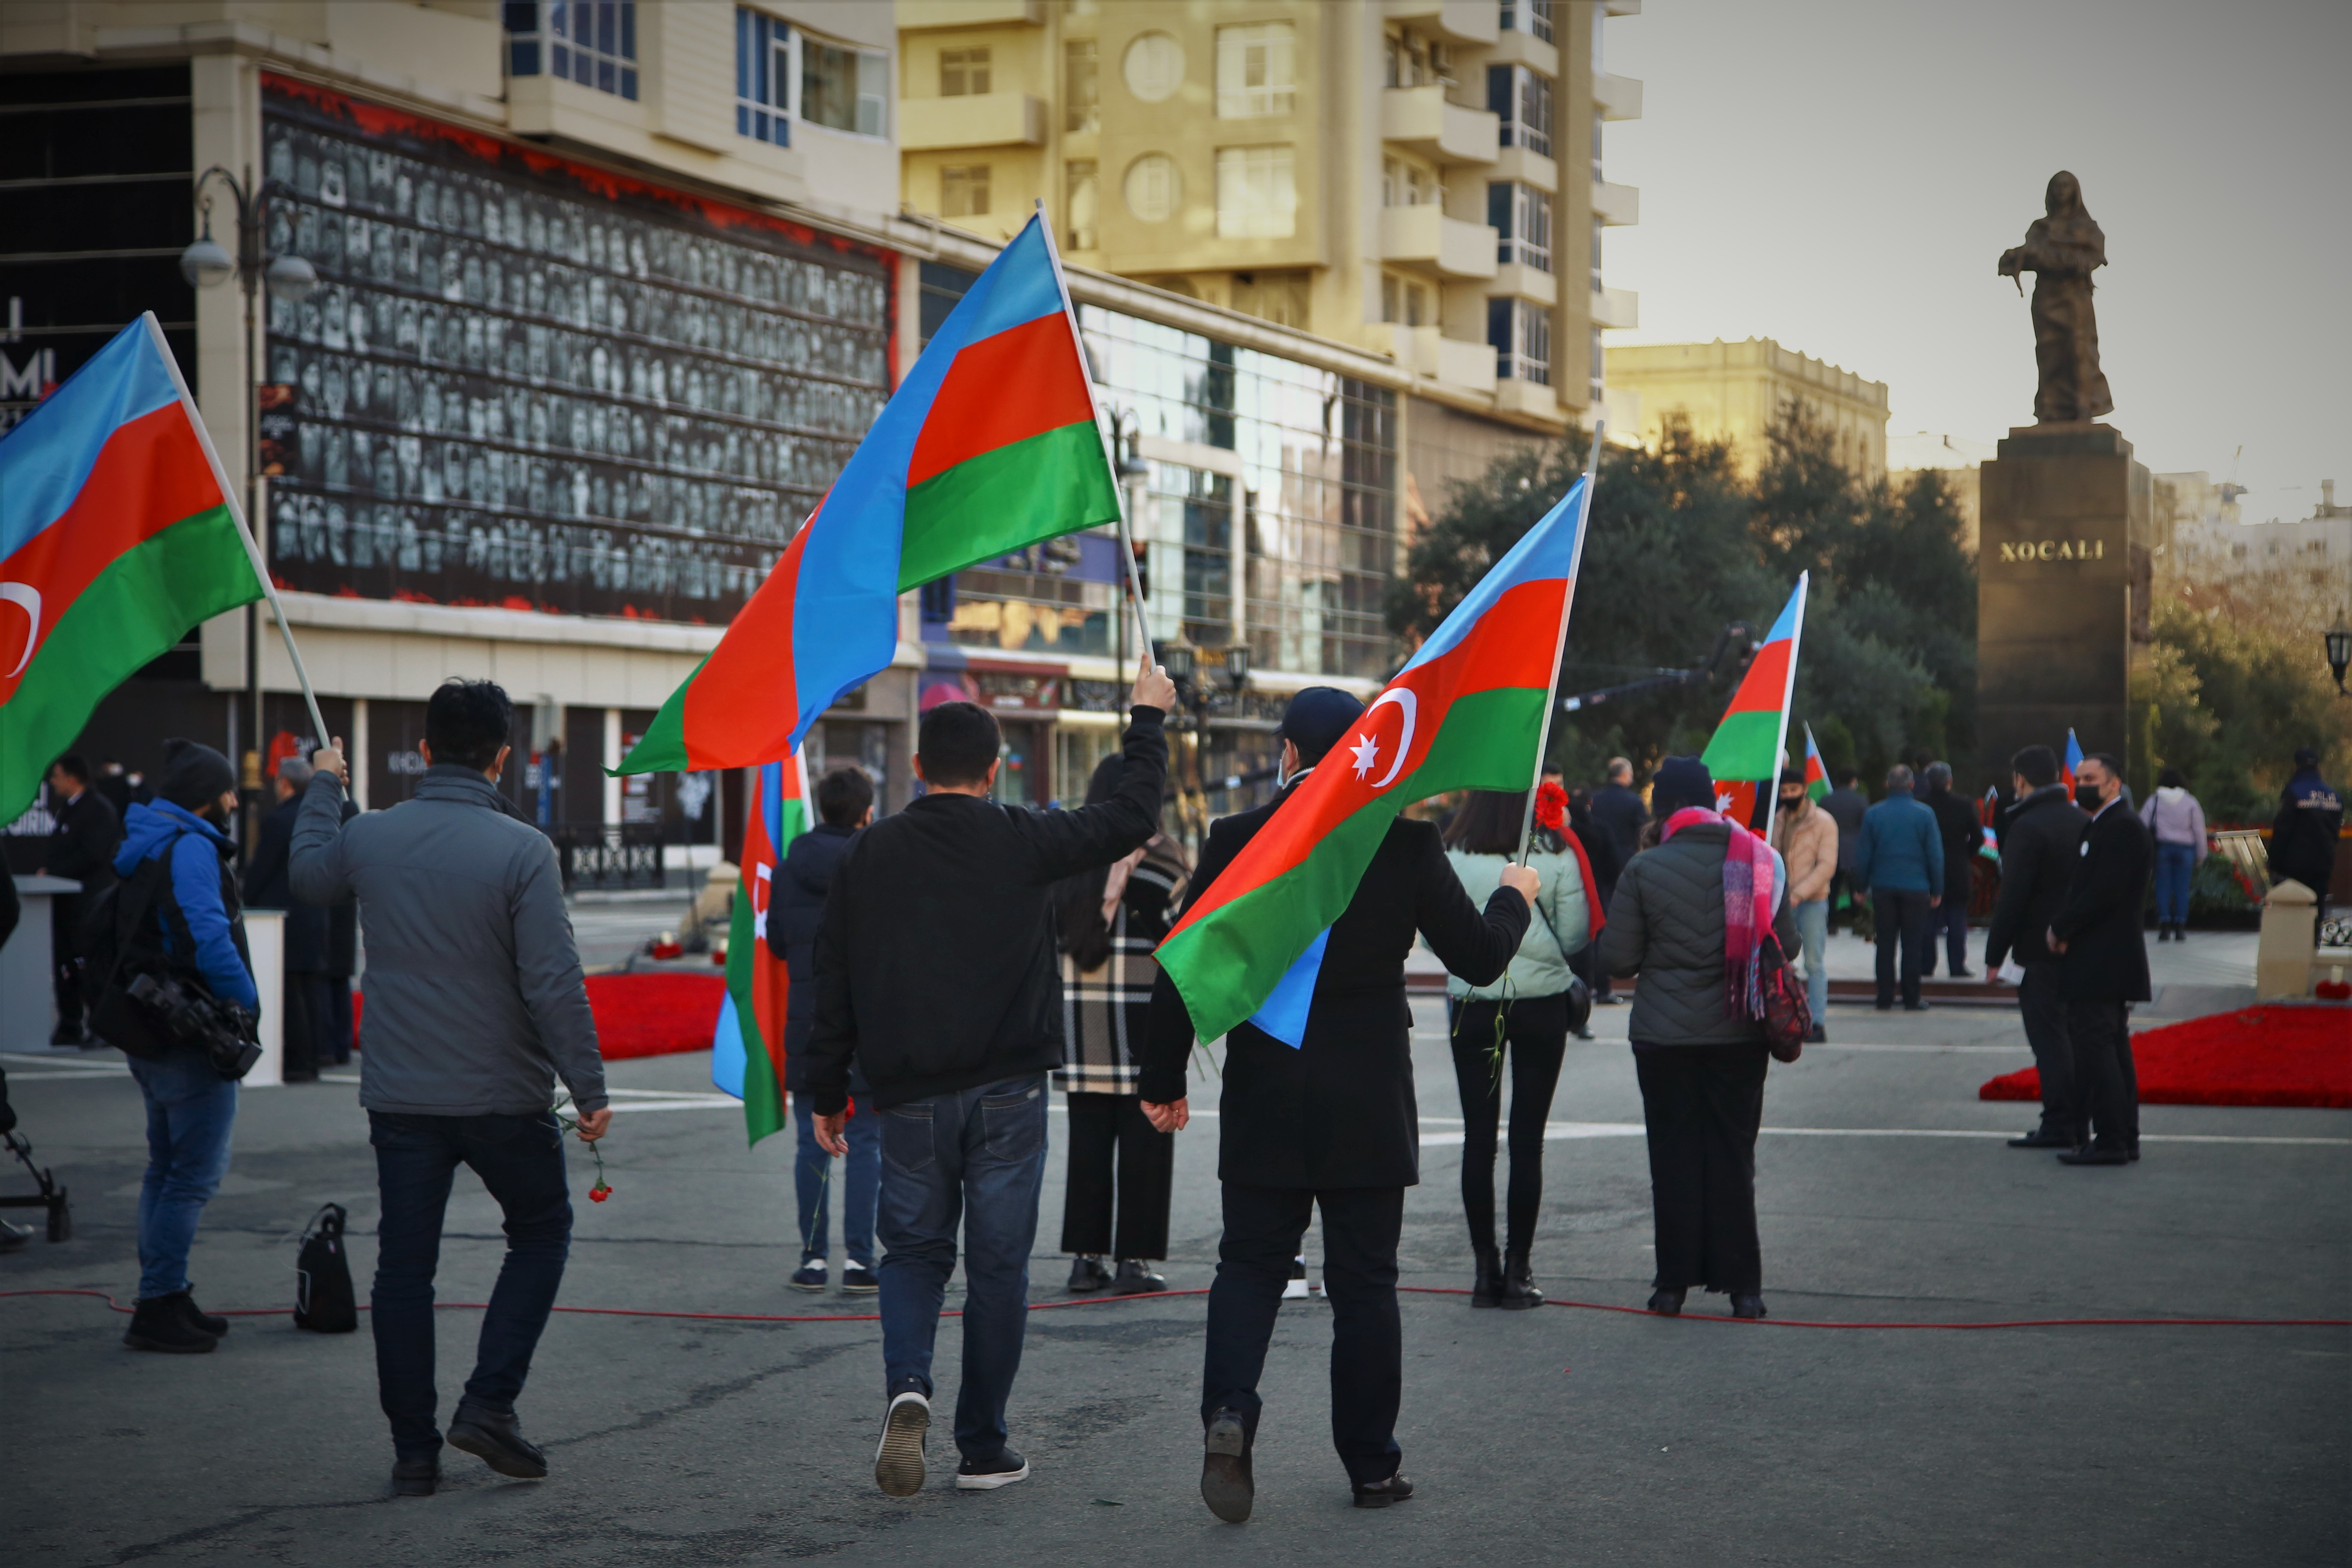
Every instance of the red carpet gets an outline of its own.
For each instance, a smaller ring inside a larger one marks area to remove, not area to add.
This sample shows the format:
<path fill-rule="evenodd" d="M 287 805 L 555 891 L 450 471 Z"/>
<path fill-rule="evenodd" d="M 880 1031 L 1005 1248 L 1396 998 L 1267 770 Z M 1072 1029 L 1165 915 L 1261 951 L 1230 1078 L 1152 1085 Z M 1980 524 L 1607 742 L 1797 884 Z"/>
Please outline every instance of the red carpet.
<path fill-rule="evenodd" d="M 2352 1011 L 2323 1006 L 2261 1005 L 2139 1032 L 2132 1039 L 2141 1103 L 2352 1108 Z M 1979 1090 L 1980 1100 L 2039 1100 L 2039 1070 L 2031 1068 L 1988 1080 Z"/>
<path fill-rule="evenodd" d="M 612 1060 L 709 1049 L 724 989 L 724 978 L 717 973 L 655 973 L 588 976 L 585 984 L 596 1025 L 602 1057 Z M 353 994 L 354 1025 L 362 1012 L 362 998 Z"/>

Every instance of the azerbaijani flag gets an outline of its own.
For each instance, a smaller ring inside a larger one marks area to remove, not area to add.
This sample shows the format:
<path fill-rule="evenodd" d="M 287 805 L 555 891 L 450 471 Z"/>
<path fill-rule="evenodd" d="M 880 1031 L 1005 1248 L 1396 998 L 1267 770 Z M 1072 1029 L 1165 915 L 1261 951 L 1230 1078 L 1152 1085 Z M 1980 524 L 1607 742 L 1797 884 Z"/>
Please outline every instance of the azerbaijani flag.
<path fill-rule="evenodd" d="M 1118 519 L 1118 496 L 1056 254 L 1041 213 L 983 270 L 927 346 L 828 492 L 713 650 L 666 702 L 615 773 L 761 765 L 789 754 L 835 698 L 887 666 L 898 647 L 899 593 L 1045 539 Z"/>
<path fill-rule="evenodd" d="M 741 880 L 730 914 L 725 986 L 713 1041 L 712 1073 L 714 1086 L 743 1101 L 749 1142 L 754 1144 L 784 1125 L 784 1020 L 789 981 L 786 964 L 772 953 L 766 940 L 768 913 L 786 847 L 808 827 L 805 767 L 798 751 L 788 760 L 760 768 L 757 807 L 750 816 L 739 860 Z"/>
<path fill-rule="evenodd" d="M 1591 479 L 1588 476 L 1505 554 L 1373 700 L 1361 717 L 1220 876 L 1193 900 L 1155 954 L 1189 1006 L 1199 1039 L 1213 1040 L 1246 1020 L 1295 1047 L 1300 1045 L 1328 929 L 1345 910 L 1393 819 L 1410 803 L 1458 788 L 1523 791 L 1535 784 L 1537 749 L 1553 689 L 1583 540 Z"/>
<path fill-rule="evenodd" d="M 2061 777 L 2070 800 L 2074 793 L 2077 770 L 2084 756 L 2074 728 L 2069 726 L 2063 761 Z"/>
<path fill-rule="evenodd" d="M 1809 571 L 1801 574 L 1791 595 L 1755 654 L 1732 700 L 1701 757 L 1717 784 L 1717 808 L 1736 822 L 1755 826 L 1759 790 L 1777 778 L 1780 768 L 1810 577 Z"/>
<path fill-rule="evenodd" d="M 1995 786 L 1989 786 L 1979 806 L 1981 840 L 1979 852 L 1997 864 L 2000 857 L 1996 828 L 1999 810 L 1999 795 Z"/>
<path fill-rule="evenodd" d="M 215 453 L 152 312 L 126 327 L 0 440 L 0 820 L 13 819 L 30 803 L 50 762 L 71 743 L 100 700 L 139 668 L 176 644 L 193 625 L 264 595 L 258 561 Z"/>
<path fill-rule="evenodd" d="M 1805 793 L 1808 798 L 1817 803 L 1825 798 L 1831 792 L 1831 785 L 1822 759 L 1808 722 L 1805 726 L 1806 748 L 1804 764 Z"/>

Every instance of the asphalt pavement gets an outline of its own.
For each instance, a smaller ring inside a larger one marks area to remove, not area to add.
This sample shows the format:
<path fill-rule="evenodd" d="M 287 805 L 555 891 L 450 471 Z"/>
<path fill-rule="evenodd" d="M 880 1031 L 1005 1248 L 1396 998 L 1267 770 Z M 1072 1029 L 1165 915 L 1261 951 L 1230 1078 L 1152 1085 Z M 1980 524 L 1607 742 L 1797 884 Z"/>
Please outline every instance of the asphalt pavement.
<path fill-rule="evenodd" d="M 87 1297 L 0 1300 L 0 1406 L 7 1412 L 5 1562 L 435 1564 L 520 1561 L 581 1564 L 1187 1563 L 1215 1557 L 1359 1565 L 1492 1562 L 1892 1563 L 2344 1563 L 2352 1551 L 2352 1329 L 2115 1326 L 1954 1331 L 1793 1327 L 1793 1321 L 1962 1323 L 2061 1317 L 2352 1317 L 2352 1111 L 2147 1107 L 2139 1165 L 2080 1171 L 2002 1145 L 2032 1108 L 1976 1100 L 1982 1080 L 2028 1063 L 2012 1014 L 1953 1008 L 1910 1016 L 1834 1008 L 1831 1044 L 1770 1073 L 1758 1181 L 1770 1322 L 1732 1323 L 1710 1297 L 1679 1321 L 1571 1308 L 1476 1312 L 1458 1295 L 1406 1296 L 1403 1460 L 1420 1495 L 1381 1513 L 1353 1510 L 1328 1436 L 1327 1307 L 1286 1304 L 1268 1364 L 1255 1520 L 1220 1526 L 1197 1500 L 1200 1296 L 1104 1302 L 1034 1315 L 1011 1425 L 1034 1478 L 992 1494 L 951 1489 L 957 1328 L 942 1325 L 931 1485 L 906 1501 L 882 1498 L 869 1476 L 882 1393 L 877 1325 L 559 1315 L 520 1409 L 554 1470 L 545 1483 L 505 1482 L 454 1450 L 437 1498 L 393 1501 L 368 1338 L 304 1334 L 281 1317 L 240 1318 L 216 1354 L 172 1358 L 124 1351 L 121 1319 Z M 798 1258 L 786 1135 L 747 1150 L 738 1110 L 709 1091 L 703 1055 L 615 1064 L 621 1114 L 606 1144 L 611 1202 L 580 1205 L 564 1305 L 749 1314 L 859 1313 L 872 1302 L 785 1289 Z M 199 1237 L 192 1271 L 207 1309 L 289 1305 L 294 1234 L 320 1202 L 346 1204 L 363 1300 L 376 1211 L 364 1120 L 350 1078 L 245 1095 L 233 1168 Z M 1618 1007 L 1572 1048 L 1552 1109 L 1536 1271 L 1555 1299 L 1633 1308 L 1648 1294 L 1652 1237 L 1640 1104 Z M 26 1134 L 75 1191 L 77 1237 L 0 1258 L 0 1288 L 131 1291 L 143 1115 L 119 1057 L 5 1061 Z M 1424 1181 L 1408 1195 L 1402 1264 L 1409 1286 L 1465 1287 L 1470 1265 L 1458 1197 L 1460 1115 L 1438 1002 L 1415 1002 Z M 1201 1289 L 1214 1268 L 1216 1120 L 1202 1115 L 1180 1141 L 1171 1282 Z M 501 1249 L 495 1205 L 461 1173 L 443 1256 L 442 1299 L 483 1300 Z M 1031 1294 L 1061 1300 L 1059 1114 Z M 469 1360 L 475 1314 L 441 1315 L 445 1402 Z"/>

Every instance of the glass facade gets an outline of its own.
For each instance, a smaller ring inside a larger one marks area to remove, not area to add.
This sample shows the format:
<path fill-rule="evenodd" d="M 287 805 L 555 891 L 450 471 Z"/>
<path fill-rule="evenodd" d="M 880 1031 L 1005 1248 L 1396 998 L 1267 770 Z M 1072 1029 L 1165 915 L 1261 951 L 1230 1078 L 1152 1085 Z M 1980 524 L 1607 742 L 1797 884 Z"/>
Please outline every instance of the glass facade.
<path fill-rule="evenodd" d="M 632 100 L 638 98 L 635 0 L 507 0 L 500 10 L 506 33 L 508 74 L 514 77 L 551 75 Z"/>

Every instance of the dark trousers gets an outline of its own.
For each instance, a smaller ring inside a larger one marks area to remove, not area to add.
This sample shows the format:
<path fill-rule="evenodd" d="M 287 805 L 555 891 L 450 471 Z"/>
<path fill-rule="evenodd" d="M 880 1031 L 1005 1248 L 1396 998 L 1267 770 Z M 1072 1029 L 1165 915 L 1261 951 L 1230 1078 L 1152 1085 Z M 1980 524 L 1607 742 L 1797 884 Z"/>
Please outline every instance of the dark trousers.
<path fill-rule="evenodd" d="M 1636 1044 L 1633 1054 L 1643 1102 L 1655 1224 L 1656 1287 L 1670 1289 L 1700 1287 L 1715 1292 L 1753 1292 L 1760 1289 L 1761 1269 L 1754 1194 L 1754 1157 L 1769 1054 L 1762 1045 L 1645 1047 Z"/>
<path fill-rule="evenodd" d="M 370 1111 L 371 1142 L 376 1151 L 382 1206 L 372 1314 L 382 1407 L 391 1423 L 395 1453 L 404 1458 L 428 1458 L 442 1445 L 436 1420 L 434 1283 L 446 1205 L 457 1165 L 470 1167 L 500 1206 L 507 1240 L 506 1255 L 480 1327 L 476 1363 L 462 1401 L 498 1414 L 512 1412 L 564 1273 L 572 1220 L 561 1129 L 551 1111 L 515 1115 L 442 1116 Z"/>
<path fill-rule="evenodd" d="M 1509 1002 L 1456 1001 L 1450 1004 L 1452 1053 L 1465 1122 L 1461 1173 L 1463 1202 L 1474 1251 L 1489 1254 L 1496 1250 L 1494 1169 L 1501 1106 L 1506 1043 L 1512 1093 L 1507 1232 L 1508 1249 L 1520 1254 L 1529 1249 L 1540 1210 L 1545 1131 L 1566 1045 L 1568 1002 L 1565 993 Z"/>
<path fill-rule="evenodd" d="M 320 1065 L 348 1066 L 355 1044 L 352 979 L 349 974 L 330 974 L 328 979 L 326 1035 L 320 1043 Z"/>
<path fill-rule="evenodd" d="M 1595 940 L 1589 942 L 1576 952 L 1569 956 L 1568 963 L 1571 973 L 1584 981 L 1594 1005 L 1601 1005 L 1612 995 L 1611 977 L 1606 967 L 1598 962 L 1599 942 Z"/>
<path fill-rule="evenodd" d="M 1167 1258 L 1175 1139 L 1154 1129 L 1143 1112 L 1139 1096 L 1074 1091 L 1066 1095 L 1068 1147 L 1062 1250 L 1074 1255 L 1113 1256 L 1118 1261 Z"/>
<path fill-rule="evenodd" d="M 53 970 L 53 991 L 59 1031 L 68 1036 L 79 1034 L 85 1027 L 84 1006 L 79 967 L 79 895 L 67 894 L 51 899 L 51 942 Z"/>
<path fill-rule="evenodd" d="M 1941 903 L 1929 910 L 1926 936 L 1922 943 L 1921 975 L 1933 976 L 1937 971 L 1936 938 L 1940 935 L 1946 943 L 1947 973 L 1957 979 L 1966 970 L 1969 941 L 1968 900 L 1966 894 L 1957 897 L 1948 889 Z"/>
<path fill-rule="evenodd" d="M 1919 981 L 1927 965 L 1926 955 L 1930 938 L 1928 894 L 1924 891 L 1874 888 L 1869 895 L 1875 921 L 1876 1005 L 1885 1009 L 1895 1001 L 1899 941 L 1901 995 L 1905 1006 L 1916 1006 L 1920 998 Z"/>
<path fill-rule="evenodd" d="M 2023 973 L 2017 989 L 2023 1026 L 2034 1057 L 2041 1083 L 2042 1130 L 2068 1135 L 2076 1143 L 2084 1142 L 2083 1112 L 2077 1100 L 2074 1058 L 2068 1033 L 2068 1006 L 2062 991 L 2062 966 L 2054 961 L 2022 964 Z"/>
<path fill-rule="evenodd" d="M 1204 1426 L 1221 1406 L 1237 1411 L 1254 1436 L 1263 1405 L 1256 1389 L 1291 1267 L 1315 1208 L 1321 1208 L 1325 1294 L 1332 1309 L 1331 1422 L 1334 1445 L 1352 1484 L 1369 1484 L 1396 1474 L 1402 1458 L 1394 1433 L 1402 1386 L 1402 1333 L 1396 1288 L 1404 1190 L 1400 1187 L 1318 1190 L 1255 1186 L 1228 1182 L 1223 1184 L 1223 1235 L 1208 1312 L 1202 1410 Z"/>
<path fill-rule="evenodd" d="M 1828 912 L 1830 928 L 1832 933 L 1836 931 L 1842 906 L 1844 910 L 1849 928 L 1853 923 L 1852 900 L 1858 893 L 1849 870 L 1841 868 L 1833 872 L 1826 898 L 1829 905 Z M 1841 894 L 1846 901 L 1841 906 Z"/>
<path fill-rule="evenodd" d="M 333 1056 L 332 1035 L 335 1025 L 332 992 L 338 983 L 346 985 L 345 1016 L 348 1020 L 348 986 L 320 972 L 289 971 L 284 973 L 283 1073 L 287 1081 L 311 1081 Z"/>
<path fill-rule="evenodd" d="M 2070 1000 L 2066 1005 L 2067 1029 L 2073 1051 L 2080 1112 L 2095 1147 L 2105 1150 L 2137 1148 L 2139 1137 L 2137 1077 L 2128 1028 L 2128 1004 L 2122 1001 Z"/>

